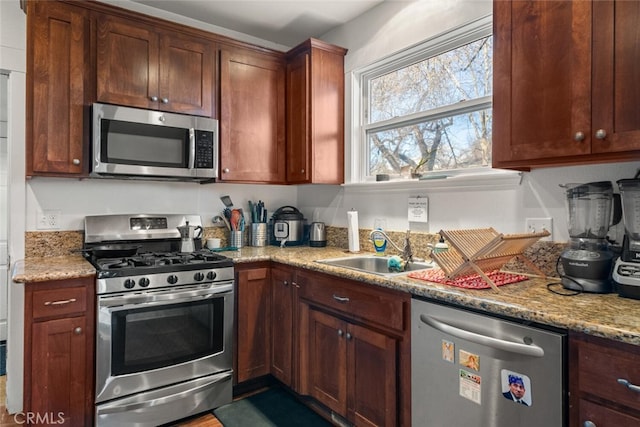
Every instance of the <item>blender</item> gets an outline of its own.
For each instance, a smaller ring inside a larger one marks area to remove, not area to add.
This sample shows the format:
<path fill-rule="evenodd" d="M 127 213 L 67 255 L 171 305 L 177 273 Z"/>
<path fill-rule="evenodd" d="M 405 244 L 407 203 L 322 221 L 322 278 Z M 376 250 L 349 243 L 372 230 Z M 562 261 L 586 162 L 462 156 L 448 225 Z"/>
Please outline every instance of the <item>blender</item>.
<path fill-rule="evenodd" d="M 562 284 L 565 288 L 579 291 L 599 293 L 613 292 L 613 283 L 611 279 L 612 264 L 615 256 L 605 238 L 611 226 L 616 224 L 621 220 L 620 197 L 613 194 L 613 184 L 607 180 L 585 184 L 565 184 L 560 186 L 566 189 L 566 198 L 568 210 L 568 221 L 570 241 L 567 247 L 560 255 L 560 259 L 564 272 L 562 279 Z"/>
<path fill-rule="evenodd" d="M 617 285 L 617 289 L 620 296 L 631 298 L 640 299 L 640 179 L 637 178 L 633 179 L 624 179 L 617 181 L 621 193 L 623 220 L 625 231 L 621 256 L 616 262 L 613 273 L 613 278 Z"/>

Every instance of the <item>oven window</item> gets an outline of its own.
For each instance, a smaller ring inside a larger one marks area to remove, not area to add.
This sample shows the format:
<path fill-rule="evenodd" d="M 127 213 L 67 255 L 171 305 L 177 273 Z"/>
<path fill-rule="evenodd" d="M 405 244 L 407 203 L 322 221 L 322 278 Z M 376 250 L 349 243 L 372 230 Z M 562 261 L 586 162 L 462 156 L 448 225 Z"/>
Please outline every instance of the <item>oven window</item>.
<path fill-rule="evenodd" d="M 223 331 L 224 298 L 215 298 L 207 300 L 164 306 L 119 311 L 112 313 L 112 374 L 117 375 L 145 371 L 182 363 L 223 351 L 224 340 Z"/>
<path fill-rule="evenodd" d="M 101 141 L 101 158 L 108 163 L 184 168 L 188 166 L 189 133 L 187 129 L 102 119 L 101 127 Z"/>

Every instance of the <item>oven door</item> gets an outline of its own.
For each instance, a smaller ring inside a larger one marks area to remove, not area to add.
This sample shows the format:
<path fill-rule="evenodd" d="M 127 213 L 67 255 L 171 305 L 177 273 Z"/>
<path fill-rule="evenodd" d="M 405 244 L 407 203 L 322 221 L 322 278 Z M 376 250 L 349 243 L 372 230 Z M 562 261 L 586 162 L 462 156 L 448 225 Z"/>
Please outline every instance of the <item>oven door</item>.
<path fill-rule="evenodd" d="M 171 289 L 98 296 L 98 313 L 96 365 L 96 403 L 102 402 L 212 374 L 232 370 L 233 281 L 221 283 L 187 286 Z"/>

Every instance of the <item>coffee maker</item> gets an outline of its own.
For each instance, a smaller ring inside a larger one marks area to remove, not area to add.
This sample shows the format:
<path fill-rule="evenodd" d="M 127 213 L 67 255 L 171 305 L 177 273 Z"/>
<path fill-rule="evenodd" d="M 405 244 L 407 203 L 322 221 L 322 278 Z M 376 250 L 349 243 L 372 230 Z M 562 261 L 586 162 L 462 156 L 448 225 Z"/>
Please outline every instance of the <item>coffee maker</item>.
<path fill-rule="evenodd" d="M 177 228 L 180 234 L 181 239 L 180 244 L 180 253 L 190 253 L 196 250 L 195 239 L 201 238 L 203 230 L 202 226 L 195 226 L 189 225 L 189 221 L 185 221 L 185 225 L 179 226 Z"/>
<path fill-rule="evenodd" d="M 566 199 L 568 211 L 568 223 L 570 240 L 568 246 L 560 255 L 560 259 L 564 272 L 562 279 L 562 284 L 565 288 L 578 291 L 598 293 L 606 293 L 613 292 L 613 284 L 611 276 L 614 254 L 611 250 L 609 243 L 605 238 L 611 226 L 617 224 L 621 219 L 620 196 L 613 193 L 613 185 L 608 180 L 583 184 L 565 184 L 560 186 L 566 189 Z"/>
<path fill-rule="evenodd" d="M 633 179 L 624 179 L 617 181 L 620 191 L 622 202 L 623 221 L 625 230 L 622 251 L 620 258 L 616 261 L 613 272 L 613 279 L 617 285 L 617 290 L 620 296 L 638 299 L 640 299 L 640 179 L 637 178 Z"/>

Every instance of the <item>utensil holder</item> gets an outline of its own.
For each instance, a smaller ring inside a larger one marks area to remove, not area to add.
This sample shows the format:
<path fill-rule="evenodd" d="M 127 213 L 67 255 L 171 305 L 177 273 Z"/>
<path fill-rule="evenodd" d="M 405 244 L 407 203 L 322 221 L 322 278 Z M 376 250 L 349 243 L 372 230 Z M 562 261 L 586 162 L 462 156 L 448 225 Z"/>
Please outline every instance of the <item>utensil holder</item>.
<path fill-rule="evenodd" d="M 244 243 L 244 231 L 236 231 L 232 230 L 231 232 L 230 230 L 230 240 L 229 238 L 230 247 L 239 248 L 243 247 Z"/>
<path fill-rule="evenodd" d="M 261 247 L 267 245 L 267 223 L 251 223 L 251 246 Z"/>

